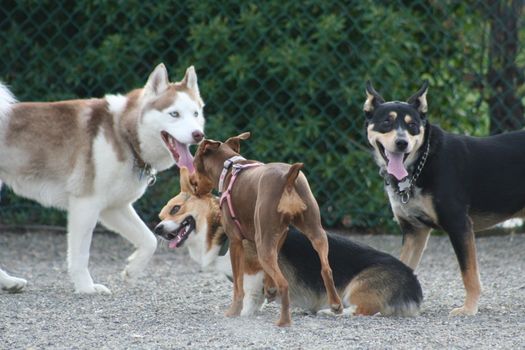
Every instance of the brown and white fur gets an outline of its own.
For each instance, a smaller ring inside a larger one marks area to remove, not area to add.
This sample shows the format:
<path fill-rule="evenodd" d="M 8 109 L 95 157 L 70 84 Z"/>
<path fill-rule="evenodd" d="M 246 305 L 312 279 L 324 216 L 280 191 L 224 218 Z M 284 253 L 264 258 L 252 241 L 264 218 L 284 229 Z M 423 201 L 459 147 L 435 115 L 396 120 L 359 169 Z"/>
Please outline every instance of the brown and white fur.
<path fill-rule="evenodd" d="M 422 298 L 421 286 L 412 270 L 390 255 L 361 244 L 356 243 L 343 236 L 328 234 L 330 248 L 328 257 L 334 274 L 334 283 L 343 300 L 344 310 L 360 315 L 372 315 L 379 313 L 384 316 L 412 316 L 418 314 Z M 155 233 L 167 240 L 171 248 L 187 246 L 191 258 L 199 264 L 203 270 L 217 271 L 223 273 L 232 281 L 232 272 L 227 244 L 227 237 L 220 222 L 219 199 L 210 193 L 197 194 L 191 185 L 188 171 L 182 167 L 180 179 L 181 192 L 167 203 L 159 214 L 161 221 L 155 229 Z M 279 254 L 279 265 L 289 284 L 291 304 L 313 313 L 322 312 L 329 307 L 327 297 L 320 274 L 320 265 L 315 252 L 307 238 L 294 227 L 290 227 L 286 238 Z M 251 315 L 260 310 L 264 302 L 264 272 L 258 261 L 255 245 L 248 240 L 244 240 L 244 295 L 241 316 Z"/>
<path fill-rule="evenodd" d="M 88 269 L 89 252 L 93 229 L 99 220 L 107 228 L 120 234 L 134 244 L 136 248 L 123 272 L 124 278 L 135 277 L 144 269 L 156 249 L 157 240 L 132 207 L 132 203 L 142 196 L 157 171 L 162 171 L 176 164 L 192 166 L 192 158 L 187 146 L 202 140 L 204 124 L 203 102 L 200 96 L 194 67 L 188 68 L 183 81 L 170 84 L 165 66 L 161 63 L 152 72 L 144 88 L 134 90 L 125 95 L 107 95 L 101 98 L 52 102 L 17 102 L 6 86 L 0 83 L 0 179 L 19 195 L 36 201 L 43 205 L 66 210 L 68 217 L 68 271 L 77 293 L 110 293 L 104 285 L 94 283 Z M 19 291 L 26 285 L 26 280 L 13 277 L 0 269 L 0 289 Z"/>
<path fill-rule="evenodd" d="M 304 175 L 300 170 L 303 164 L 268 163 L 245 170 L 240 173 L 231 191 L 231 198 L 235 213 L 242 227 L 242 233 L 234 222 L 227 204 L 222 206 L 222 223 L 230 241 L 230 251 L 234 286 L 233 301 L 226 315 L 237 316 L 241 313 L 244 293 L 243 284 L 245 250 L 243 246 L 243 240 L 255 242 L 258 259 L 265 273 L 276 287 L 281 299 L 281 314 L 277 326 L 287 326 L 291 324 L 289 305 L 289 286 L 278 265 L 278 252 L 285 239 L 289 224 L 295 225 L 308 237 L 319 256 L 322 268 L 320 272 L 327 292 L 330 306 L 334 312 L 341 313 L 343 308 L 335 287 L 328 259 L 328 243 L 325 231 L 322 227 L 319 208 Z M 250 134 L 244 133 L 238 136 L 229 138 L 225 143 L 206 139 L 199 145 L 194 162 L 196 171 L 193 180 L 197 188 L 197 193 L 206 193 L 218 188 L 220 175 L 225 161 L 239 155 L 240 141 L 248 138 Z M 225 184 L 229 183 L 231 176 L 231 172 L 225 177 Z M 238 163 L 254 163 L 245 160 Z"/>

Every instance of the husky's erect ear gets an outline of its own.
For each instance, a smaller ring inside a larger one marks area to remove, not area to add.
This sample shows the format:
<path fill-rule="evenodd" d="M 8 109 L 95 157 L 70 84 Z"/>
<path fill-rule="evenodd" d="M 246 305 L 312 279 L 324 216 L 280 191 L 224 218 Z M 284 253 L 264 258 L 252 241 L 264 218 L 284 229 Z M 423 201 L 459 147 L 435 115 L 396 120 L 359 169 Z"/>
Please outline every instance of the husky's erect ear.
<path fill-rule="evenodd" d="M 246 140 L 251 136 L 251 132 L 245 132 L 236 136 L 228 138 L 225 142 L 234 152 L 239 153 L 240 151 L 240 141 L 242 140 Z"/>
<path fill-rule="evenodd" d="M 180 169 L 180 188 L 181 192 L 193 193 L 193 187 L 191 186 L 190 179 L 190 173 L 187 167 L 182 166 Z"/>
<path fill-rule="evenodd" d="M 213 184 L 211 180 L 206 176 L 197 172 L 192 174 L 189 178 L 190 185 L 192 189 L 191 192 L 194 195 L 200 197 L 209 194 L 213 189 Z"/>
<path fill-rule="evenodd" d="M 367 98 L 364 104 L 363 109 L 367 118 L 371 117 L 374 110 L 375 109 L 381 104 L 385 102 L 383 98 L 373 87 L 370 81 L 366 81 L 366 94 Z"/>
<path fill-rule="evenodd" d="M 424 116 L 426 115 L 428 108 L 427 102 L 426 95 L 428 91 L 428 87 L 429 85 L 428 80 L 424 80 L 423 84 L 419 90 L 413 95 L 408 99 L 407 103 L 411 105 L 415 108 Z"/>
<path fill-rule="evenodd" d="M 165 66 L 163 63 L 159 63 L 150 75 L 146 84 L 144 88 L 147 94 L 150 94 L 154 96 L 158 95 L 164 92 L 168 88 L 169 84 L 169 80 L 167 71 Z"/>
<path fill-rule="evenodd" d="M 196 95 L 200 97 L 200 94 L 198 85 L 198 81 L 196 73 L 194 66 L 191 66 L 187 68 L 185 75 L 182 81 L 181 82 L 182 85 L 186 86 L 189 90 L 193 91 Z"/>

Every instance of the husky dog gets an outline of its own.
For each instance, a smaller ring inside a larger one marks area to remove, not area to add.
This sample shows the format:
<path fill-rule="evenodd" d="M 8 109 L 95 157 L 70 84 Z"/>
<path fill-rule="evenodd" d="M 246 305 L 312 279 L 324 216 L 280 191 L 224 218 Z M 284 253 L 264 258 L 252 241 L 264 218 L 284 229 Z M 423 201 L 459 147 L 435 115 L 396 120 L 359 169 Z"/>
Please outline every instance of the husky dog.
<path fill-rule="evenodd" d="M 68 271 L 77 293 L 111 293 L 104 285 L 94 283 L 88 269 L 89 252 L 93 229 L 99 220 L 107 228 L 120 234 L 137 246 L 122 274 L 125 279 L 135 277 L 144 269 L 156 249 L 157 240 L 133 209 L 132 203 L 142 196 L 149 184 L 154 182 L 156 173 L 175 165 L 193 167 L 189 145 L 202 141 L 204 127 L 203 102 L 200 96 L 195 69 L 188 67 L 183 80 L 177 83 L 170 83 L 165 65 L 159 64 L 150 75 L 144 88 L 134 90 L 125 95 L 107 95 L 103 98 L 52 102 L 17 102 L 6 86 L 0 83 L 0 179 L 19 195 L 37 201 L 43 205 L 68 210 Z M 13 292 L 21 290 L 26 284 L 25 280 L 12 277 L 0 269 L 0 288 Z"/>

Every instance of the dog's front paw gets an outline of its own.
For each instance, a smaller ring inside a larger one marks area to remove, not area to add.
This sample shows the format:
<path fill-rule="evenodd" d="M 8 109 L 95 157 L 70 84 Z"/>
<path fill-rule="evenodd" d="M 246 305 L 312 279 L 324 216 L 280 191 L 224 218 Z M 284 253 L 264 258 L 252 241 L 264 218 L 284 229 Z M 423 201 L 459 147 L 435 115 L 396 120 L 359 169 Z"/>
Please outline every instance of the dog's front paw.
<path fill-rule="evenodd" d="M 108 288 L 101 284 L 92 284 L 92 285 L 81 287 L 77 287 L 75 291 L 75 293 L 80 294 L 108 294 L 106 295 L 112 294 L 110 290 Z"/>
<path fill-rule="evenodd" d="M 449 313 L 449 316 L 471 316 L 476 314 L 477 312 L 477 308 L 468 308 L 465 306 L 461 306 L 463 307 L 455 308 Z"/>
<path fill-rule="evenodd" d="M 4 281 L 3 282 L 2 287 L 1 289 L 8 292 L 9 293 L 19 293 L 26 286 L 27 282 L 25 279 L 9 276 L 9 278 Z"/>

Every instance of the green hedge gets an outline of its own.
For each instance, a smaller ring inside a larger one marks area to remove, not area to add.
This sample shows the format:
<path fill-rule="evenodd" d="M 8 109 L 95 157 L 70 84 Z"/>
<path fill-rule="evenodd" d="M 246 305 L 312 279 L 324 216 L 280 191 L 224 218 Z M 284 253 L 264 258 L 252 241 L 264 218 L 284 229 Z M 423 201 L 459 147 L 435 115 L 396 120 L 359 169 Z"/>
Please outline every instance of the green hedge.
<path fill-rule="evenodd" d="M 221 140 L 243 131 L 251 130 L 253 137 L 242 147 L 245 156 L 263 161 L 303 162 L 313 190 L 321 206 L 325 225 L 397 232 L 378 173 L 366 141 L 362 109 L 365 80 L 370 79 L 386 99 L 405 99 L 416 90 L 423 79 L 430 79 L 429 103 L 431 120 L 451 130 L 478 135 L 489 133 L 488 90 L 478 89 L 487 69 L 490 26 L 483 2 L 431 1 L 367 1 L 349 2 L 318 0 L 290 2 L 272 0 L 263 2 L 215 1 L 154 2 L 89 0 L 73 2 L 37 1 L 4 1 L 0 13 L 0 79 L 8 83 L 20 100 L 50 100 L 80 97 L 102 96 L 109 92 L 123 92 L 143 84 L 154 65 L 165 61 L 173 80 L 179 80 L 187 66 L 195 64 L 206 108 L 208 137 Z M 4 190 L 1 205 L 0 222 L 14 224 L 64 224 L 64 215 L 45 210 Z M 176 170 L 162 174 L 157 184 L 135 205 L 145 220 L 152 225 L 161 206 L 179 189 Z M 525 53 L 520 49 L 516 61 L 523 66 Z M 525 35 L 520 22 L 519 39 Z"/>

